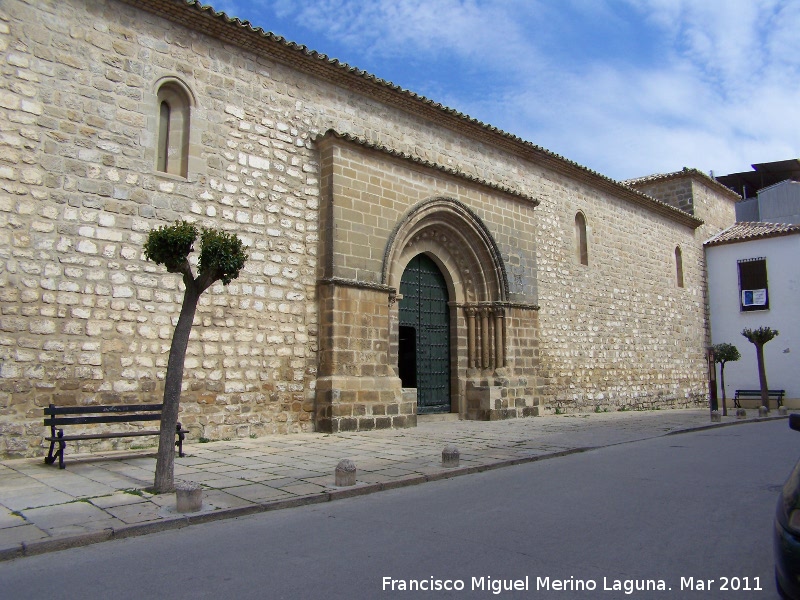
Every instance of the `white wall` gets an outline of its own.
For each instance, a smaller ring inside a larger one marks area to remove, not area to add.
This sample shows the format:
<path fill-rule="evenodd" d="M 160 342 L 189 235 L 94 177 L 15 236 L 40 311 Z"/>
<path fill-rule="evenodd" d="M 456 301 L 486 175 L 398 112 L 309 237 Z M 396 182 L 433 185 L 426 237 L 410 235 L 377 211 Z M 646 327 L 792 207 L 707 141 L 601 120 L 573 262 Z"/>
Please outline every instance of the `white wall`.
<path fill-rule="evenodd" d="M 732 398 L 736 389 L 759 389 L 759 385 L 755 346 L 740 334 L 743 329 L 768 326 L 779 331 L 780 335 L 765 345 L 765 362 L 769 389 L 786 389 L 788 398 L 800 399 L 800 234 L 749 241 L 706 248 L 712 337 L 712 343 L 733 343 L 743 356 L 739 361 L 727 363 L 725 369 L 726 396 Z M 769 289 L 769 310 L 740 313 L 737 260 L 766 257 Z"/>

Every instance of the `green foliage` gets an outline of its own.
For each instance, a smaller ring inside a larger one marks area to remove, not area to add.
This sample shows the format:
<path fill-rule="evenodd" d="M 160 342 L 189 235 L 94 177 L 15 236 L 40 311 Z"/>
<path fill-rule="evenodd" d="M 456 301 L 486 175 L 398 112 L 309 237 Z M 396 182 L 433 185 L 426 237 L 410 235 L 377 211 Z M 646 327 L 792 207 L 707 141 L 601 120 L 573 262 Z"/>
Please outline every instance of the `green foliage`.
<path fill-rule="evenodd" d="M 209 271 L 214 272 L 217 278 L 221 280 L 226 286 L 233 279 L 237 278 L 247 259 L 242 241 L 236 235 L 213 229 L 204 229 L 201 235 L 201 249 L 198 266 L 199 272 L 202 274 Z"/>
<path fill-rule="evenodd" d="M 742 332 L 742 335 L 748 339 L 752 343 L 758 346 L 762 346 L 766 343 L 779 335 L 779 331 L 772 329 L 769 327 L 764 326 L 754 330 L 746 327 Z"/>
<path fill-rule="evenodd" d="M 194 242 L 198 235 L 198 229 L 192 224 L 183 221 L 179 221 L 172 225 L 166 225 L 151 231 L 144 246 L 144 254 L 146 258 L 166 267 L 169 272 L 181 272 L 182 266 L 186 263 L 188 255 L 192 251 Z"/>
<path fill-rule="evenodd" d="M 163 226 L 151 231 L 144 246 L 144 253 L 146 258 L 166 267 L 169 272 L 185 274 L 188 270 L 188 257 L 199 234 L 201 239 L 198 266 L 199 276 L 210 275 L 214 281 L 220 280 L 226 285 L 238 276 L 247 259 L 242 241 L 235 235 L 215 229 L 203 229 L 200 234 L 196 225 L 183 221 L 178 221 L 174 224 Z"/>
<path fill-rule="evenodd" d="M 714 359 L 716 363 L 722 363 L 738 361 L 741 357 L 739 350 L 735 345 L 728 343 L 722 343 L 711 346 L 714 354 Z"/>

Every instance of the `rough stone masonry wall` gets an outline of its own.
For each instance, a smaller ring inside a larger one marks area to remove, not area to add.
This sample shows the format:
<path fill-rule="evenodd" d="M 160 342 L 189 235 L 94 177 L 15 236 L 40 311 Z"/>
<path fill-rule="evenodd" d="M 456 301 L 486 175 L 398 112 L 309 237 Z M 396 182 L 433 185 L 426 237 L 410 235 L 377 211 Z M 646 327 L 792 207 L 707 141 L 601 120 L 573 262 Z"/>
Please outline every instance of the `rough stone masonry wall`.
<path fill-rule="evenodd" d="M 555 177 L 542 192 L 542 204 L 537 208 L 539 229 L 539 284 L 543 397 L 551 411 L 634 409 L 690 405 L 704 399 L 707 389 L 703 349 L 705 344 L 704 291 L 701 248 L 695 241 L 695 230 L 662 217 L 643 213 L 643 209 Z M 578 210 L 586 216 L 588 245 L 588 266 L 579 263 L 573 221 Z M 684 288 L 677 287 L 674 247 L 683 248 Z"/>
<path fill-rule="evenodd" d="M 710 318 L 710 310 L 707 283 L 708 279 L 706 259 L 702 244 L 706 240 L 735 223 L 736 219 L 735 204 L 741 197 L 691 170 L 684 170 L 679 176 L 660 181 L 642 183 L 635 186 L 641 191 L 672 205 L 689 200 L 692 214 L 703 220 L 703 224 L 695 230 L 693 245 L 681 247 L 684 254 L 684 268 L 689 260 L 700 269 L 703 282 L 703 305 L 705 329 L 704 346 L 711 345 Z"/>
<path fill-rule="evenodd" d="M 691 176 L 684 176 L 680 177 L 672 177 L 662 180 L 657 179 L 651 182 L 635 183 L 634 187 L 639 190 L 670 205 L 685 211 L 691 214 L 695 214 L 695 201 Z"/>
<path fill-rule="evenodd" d="M 117 2 L 65 0 L 53 4 L 8 0 L 0 8 L 0 261 L 0 455 L 38 454 L 42 444 L 42 407 L 51 402 L 62 404 L 160 401 L 167 353 L 183 293 L 178 278 L 142 258 L 142 244 L 151 228 L 183 218 L 237 232 L 249 246 L 250 259 L 243 274 L 226 289 L 218 285 L 202 296 L 187 356 L 181 419 L 192 431 L 190 438 L 217 438 L 312 429 L 317 361 L 316 255 L 319 194 L 318 154 L 311 139 L 331 127 L 440 164 L 452 165 L 477 176 L 513 177 L 521 161 L 505 158 L 436 125 L 314 79 L 295 70 Z M 156 86 L 164 76 L 181 79 L 194 95 L 189 179 L 155 172 Z M 119 440 L 112 445 L 123 448 L 130 440 Z"/>
<path fill-rule="evenodd" d="M 330 128 L 540 198 L 544 204 L 536 209 L 540 291 L 542 338 L 548 345 L 541 358 L 548 381 L 538 386 L 561 399 L 572 393 L 581 407 L 613 387 L 622 399 L 646 393 L 642 386 L 651 379 L 666 389 L 697 389 L 696 340 L 686 333 L 674 340 L 667 334 L 679 322 L 694 326 L 691 302 L 665 307 L 667 301 L 694 295 L 697 273 L 687 273 L 688 292 L 657 299 L 657 283 L 639 281 L 623 259 L 667 281 L 669 269 L 658 265 L 679 226 L 528 162 L 424 119 L 385 105 L 112 0 L 41 2 L 6 0 L 0 6 L 0 321 L 0 454 L 39 454 L 42 441 L 41 407 L 49 403 L 101 403 L 160 399 L 167 351 L 182 295 L 178 279 L 142 259 L 142 243 L 152 227 L 184 218 L 238 232 L 250 247 L 246 271 L 227 290 L 218 285 L 203 296 L 187 358 L 182 419 L 192 430 L 192 440 L 311 429 L 317 364 L 316 254 L 319 195 L 318 155 L 311 139 Z M 193 93 L 191 165 L 188 180 L 154 172 L 155 90 L 161 77 L 181 78 Z M 630 362 L 616 359 L 624 321 L 633 321 L 632 336 L 659 337 L 682 345 L 685 361 L 674 351 L 656 376 L 650 355 Z M 589 202 L 590 259 L 608 260 L 608 278 L 598 261 L 581 271 L 572 265 L 572 210 Z M 597 253 L 593 236 L 608 212 L 608 249 L 620 246 L 621 252 Z M 503 233 L 514 237 L 513 214 L 503 215 Z M 647 260 L 639 261 L 642 236 L 651 234 Z M 601 330 L 612 317 L 618 322 L 612 335 Z M 634 304 L 627 294 L 643 285 Z"/>
<path fill-rule="evenodd" d="M 0 454 L 36 454 L 42 442 L 41 407 L 51 402 L 66 404 L 160 401 L 168 348 L 183 294 L 177 278 L 142 258 L 142 244 L 153 226 L 183 218 L 237 232 L 246 242 L 250 257 L 244 273 L 226 289 L 217 284 L 202 297 L 187 356 L 181 420 L 192 432 L 190 438 L 217 438 L 311 429 L 316 358 L 314 290 L 318 193 L 316 159 L 302 102 L 285 91 L 285 83 L 266 90 L 252 63 L 214 43 L 121 5 L 96 2 L 27 3 L 11 1 L 0 7 L 0 48 L 2 55 L 0 186 L 0 302 Z M 188 180 L 154 172 L 153 83 L 165 75 L 184 77 L 198 98 L 193 116 L 194 169 Z"/>

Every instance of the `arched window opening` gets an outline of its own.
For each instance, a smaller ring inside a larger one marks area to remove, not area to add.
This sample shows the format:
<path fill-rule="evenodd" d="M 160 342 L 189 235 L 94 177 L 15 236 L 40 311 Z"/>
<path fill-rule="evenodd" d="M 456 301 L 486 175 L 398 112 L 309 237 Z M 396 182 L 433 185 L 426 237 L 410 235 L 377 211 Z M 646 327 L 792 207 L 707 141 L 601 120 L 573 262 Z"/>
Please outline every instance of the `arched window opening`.
<path fill-rule="evenodd" d="M 575 217 L 575 238 L 576 242 L 577 258 L 580 264 L 584 265 L 588 265 L 588 251 L 586 225 L 586 221 L 583 213 L 578 212 Z"/>
<path fill-rule="evenodd" d="M 188 96 L 181 86 L 173 82 L 167 82 L 158 89 L 159 116 L 158 114 L 157 160 L 156 167 L 158 171 L 184 177 L 188 176 L 189 139 L 190 125 L 190 102 Z"/>
<path fill-rule="evenodd" d="M 675 250 L 676 274 L 677 278 L 677 286 L 683 289 L 684 285 L 684 281 L 682 259 L 682 253 L 680 247 L 676 247 Z"/>

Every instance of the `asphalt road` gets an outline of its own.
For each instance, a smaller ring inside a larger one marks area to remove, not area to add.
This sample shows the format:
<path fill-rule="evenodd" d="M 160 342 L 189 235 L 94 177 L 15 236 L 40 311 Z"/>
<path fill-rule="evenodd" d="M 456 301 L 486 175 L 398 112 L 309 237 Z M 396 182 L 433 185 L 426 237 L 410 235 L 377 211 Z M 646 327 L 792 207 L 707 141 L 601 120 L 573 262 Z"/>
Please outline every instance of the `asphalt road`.
<path fill-rule="evenodd" d="M 50 597 L 136 599 L 146 598 L 301 599 L 506 597 L 521 598 L 775 598 L 771 542 L 772 519 L 778 492 L 800 452 L 800 435 L 782 421 L 733 426 L 615 446 L 601 450 L 330 503 L 257 515 L 0 563 L 0 598 L 35 599 Z M 423 586 L 462 586 L 463 590 L 403 591 L 415 579 Z M 636 583 L 664 590 L 636 591 Z M 515 591 L 498 591 L 504 585 L 528 588 Z"/>

